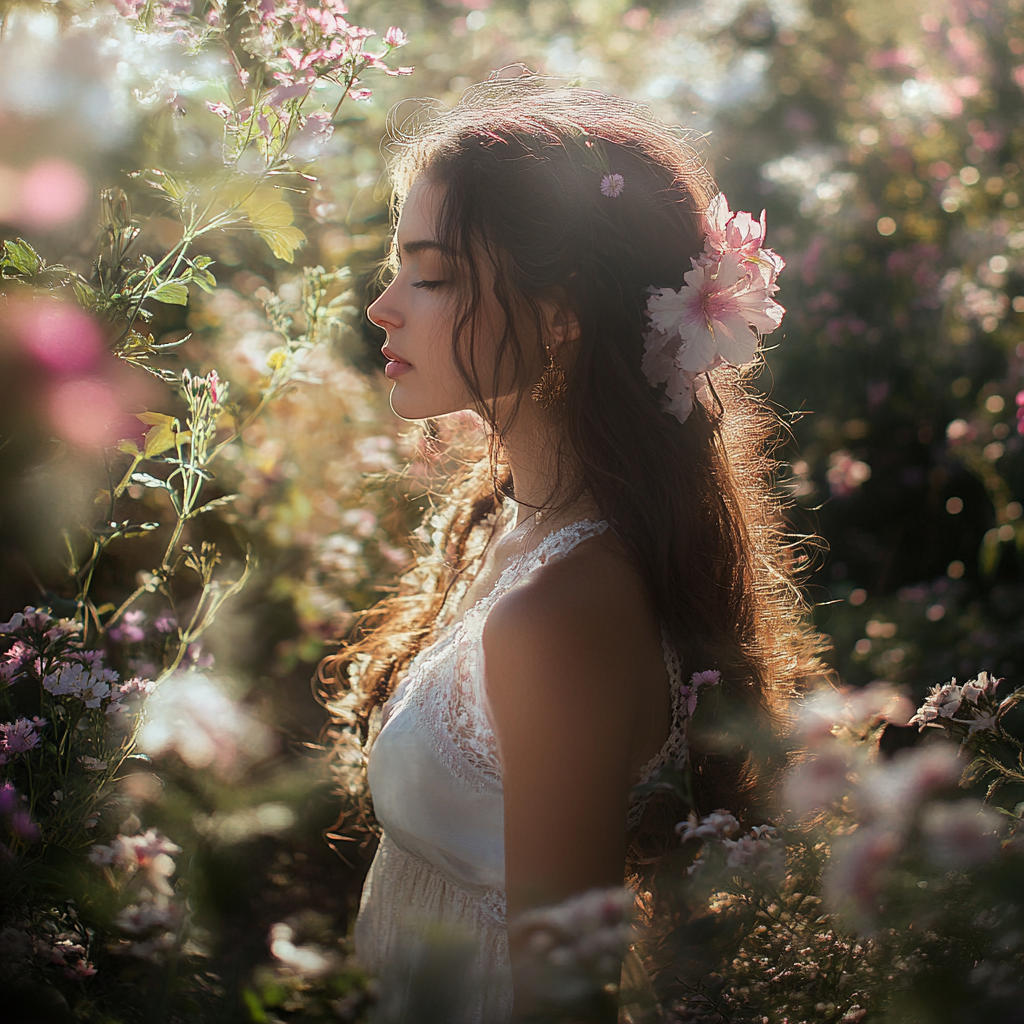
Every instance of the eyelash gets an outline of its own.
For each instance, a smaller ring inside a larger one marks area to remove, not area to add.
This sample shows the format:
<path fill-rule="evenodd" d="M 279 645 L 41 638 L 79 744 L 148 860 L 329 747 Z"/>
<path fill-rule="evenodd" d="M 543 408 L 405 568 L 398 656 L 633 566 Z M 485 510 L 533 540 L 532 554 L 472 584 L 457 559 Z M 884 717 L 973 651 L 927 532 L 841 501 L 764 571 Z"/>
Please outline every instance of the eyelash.
<path fill-rule="evenodd" d="M 428 290 L 434 290 L 446 283 L 440 280 L 432 281 L 423 280 L 418 282 L 413 283 L 412 287 Z"/>

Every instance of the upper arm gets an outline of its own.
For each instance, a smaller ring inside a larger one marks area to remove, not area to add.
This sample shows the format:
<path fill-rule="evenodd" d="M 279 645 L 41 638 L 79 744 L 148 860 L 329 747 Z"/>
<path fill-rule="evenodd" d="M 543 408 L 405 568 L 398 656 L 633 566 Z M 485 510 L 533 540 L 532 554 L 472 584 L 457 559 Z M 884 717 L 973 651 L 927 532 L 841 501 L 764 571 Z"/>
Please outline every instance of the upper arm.
<path fill-rule="evenodd" d="M 555 902 L 592 887 L 622 885 L 635 706 L 636 638 L 643 635 L 643 602 L 636 600 L 636 588 L 621 578 L 624 569 L 591 561 L 557 562 L 525 585 L 502 597 L 489 615 L 484 634 L 487 691 L 502 767 L 504 798 L 506 883 L 510 917 L 530 906 Z"/>

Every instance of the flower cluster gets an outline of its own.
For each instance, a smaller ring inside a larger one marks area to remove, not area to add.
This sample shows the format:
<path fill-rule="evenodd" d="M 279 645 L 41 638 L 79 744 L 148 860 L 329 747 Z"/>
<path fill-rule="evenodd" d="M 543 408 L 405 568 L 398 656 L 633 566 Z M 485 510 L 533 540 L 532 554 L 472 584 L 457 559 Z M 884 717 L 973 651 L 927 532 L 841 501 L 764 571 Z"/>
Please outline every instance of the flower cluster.
<path fill-rule="evenodd" d="M 62 662 L 44 676 L 42 683 L 45 690 L 55 697 L 70 696 L 82 702 L 86 708 L 97 709 L 104 705 L 106 714 L 114 714 L 123 710 L 118 697 L 118 673 L 104 666 L 101 651 L 84 651 L 79 654 L 80 660 Z"/>
<path fill-rule="evenodd" d="M 995 678 L 983 671 L 979 676 L 960 686 L 954 678 L 950 683 L 933 686 L 928 697 L 910 720 L 910 724 L 917 724 L 920 732 L 929 726 L 942 727 L 943 720 L 967 727 L 968 737 L 980 731 L 990 731 L 999 732 L 999 720 L 1014 703 L 1009 697 L 997 706 L 995 702 L 996 690 L 1003 680 Z"/>
<path fill-rule="evenodd" d="M 18 754 L 25 753 L 39 746 L 41 739 L 40 732 L 47 723 L 45 719 L 34 716 L 31 720 L 26 718 L 20 718 L 11 723 L 0 724 L 0 764 L 6 763 Z"/>
<path fill-rule="evenodd" d="M 769 333 L 779 326 L 785 311 L 772 297 L 777 290 L 776 280 L 785 263 L 776 253 L 763 247 L 766 228 L 764 211 L 757 222 L 748 212 L 732 212 L 721 192 L 712 202 L 705 216 L 705 248 L 699 257 L 691 259 L 692 269 L 684 275 L 685 285 L 680 289 L 652 288 L 647 308 L 650 327 L 645 336 L 643 370 L 652 387 L 666 382 L 666 410 L 683 423 L 692 409 L 695 379 L 723 364 L 742 366 L 755 359 L 759 334 Z"/>
<path fill-rule="evenodd" d="M 634 898 L 627 889 L 592 889 L 556 905 L 538 908 L 521 914 L 511 925 L 512 936 L 523 938 L 527 958 L 522 967 L 524 982 L 533 995 L 543 1001 L 570 1004 L 601 988 L 604 983 L 618 979 L 622 958 L 632 939 L 632 926 L 629 920 Z"/>
<path fill-rule="evenodd" d="M 686 820 L 676 825 L 676 831 L 684 843 L 690 840 L 701 840 L 704 844 L 693 865 L 687 871 L 691 875 L 705 869 L 712 860 L 724 860 L 724 866 L 739 874 L 780 877 L 785 867 L 785 844 L 774 827 L 767 825 L 758 826 L 734 839 L 740 831 L 739 823 L 733 814 L 725 809 L 719 809 L 699 819 L 693 811 Z"/>
<path fill-rule="evenodd" d="M 173 900 L 174 892 L 169 880 L 176 870 L 175 858 L 182 849 L 152 828 L 142 834 L 128 835 L 120 834 L 108 845 L 93 845 L 89 855 L 90 862 L 104 869 L 109 879 L 121 888 L 137 877 L 142 883 L 137 892 L 137 901 L 122 908 L 115 918 L 116 927 L 133 938 L 124 940 L 117 950 L 144 959 L 153 959 L 176 946 L 184 915 L 181 905 Z M 121 879 L 115 878 L 113 872 L 117 872 Z"/>
<path fill-rule="evenodd" d="M 389 76 L 410 75 L 413 67 L 390 68 L 384 60 L 393 50 L 406 44 L 408 36 L 399 28 L 391 26 L 382 38 L 385 48 L 380 54 L 365 50 L 365 41 L 376 34 L 373 30 L 354 25 L 347 20 L 348 9 L 343 0 L 326 0 L 318 7 L 309 7 L 301 0 L 287 0 L 278 6 L 271 0 L 264 0 L 259 9 L 264 33 L 279 30 L 288 24 L 301 44 L 280 47 L 279 69 L 273 75 L 279 85 L 273 90 L 270 102 L 276 106 L 285 100 L 305 95 L 318 78 L 348 85 L 348 97 L 358 100 L 369 99 L 370 91 L 359 87 L 354 71 L 356 67 L 380 70 Z"/>
<path fill-rule="evenodd" d="M 131 874 L 141 871 L 145 884 L 153 894 L 171 895 L 173 891 L 167 881 L 175 869 L 174 857 L 182 850 L 152 828 L 143 834 L 133 835 L 119 835 L 108 845 L 94 845 L 89 855 L 90 862 L 99 866 L 111 866 Z"/>

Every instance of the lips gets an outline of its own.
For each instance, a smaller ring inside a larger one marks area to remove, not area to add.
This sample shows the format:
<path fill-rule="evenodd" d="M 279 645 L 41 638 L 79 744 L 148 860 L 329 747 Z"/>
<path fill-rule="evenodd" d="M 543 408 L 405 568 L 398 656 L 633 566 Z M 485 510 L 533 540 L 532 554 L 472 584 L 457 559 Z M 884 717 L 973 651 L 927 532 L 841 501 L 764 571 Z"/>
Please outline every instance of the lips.
<path fill-rule="evenodd" d="M 404 365 L 411 366 L 411 364 L 393 350 L 386 344 L 382 349 L 382 353 L 389 362 L 393 361 Z"/>
<path fill-rule="evenodd" d="M 403 359 L 396 353 L 386 345 L 382 349 L 382 354 L 389 360 L 385 368 L 385 375 L 390 379 L 394 380 L 412 369 L 412 365 Z"/>

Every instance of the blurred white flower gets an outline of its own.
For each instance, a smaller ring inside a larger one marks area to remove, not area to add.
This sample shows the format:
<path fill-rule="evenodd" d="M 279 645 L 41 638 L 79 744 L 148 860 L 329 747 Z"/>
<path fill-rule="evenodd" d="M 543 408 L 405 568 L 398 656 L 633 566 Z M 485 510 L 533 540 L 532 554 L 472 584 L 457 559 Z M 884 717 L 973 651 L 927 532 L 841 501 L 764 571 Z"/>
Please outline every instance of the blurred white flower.
<path fill-rule="evenodd" d="M 146 721 L 139 733 L 139 750 L 152 756 L 173 750 L 193 769 L 211 768 L 222 777 L 235 777 L 249 763 L 267 756 L 275 749 L 272 731 L 233 700 L 210 678 L 197 672 L 188 671 L 177 674 L 162 682 L 146 703 Z"/>

